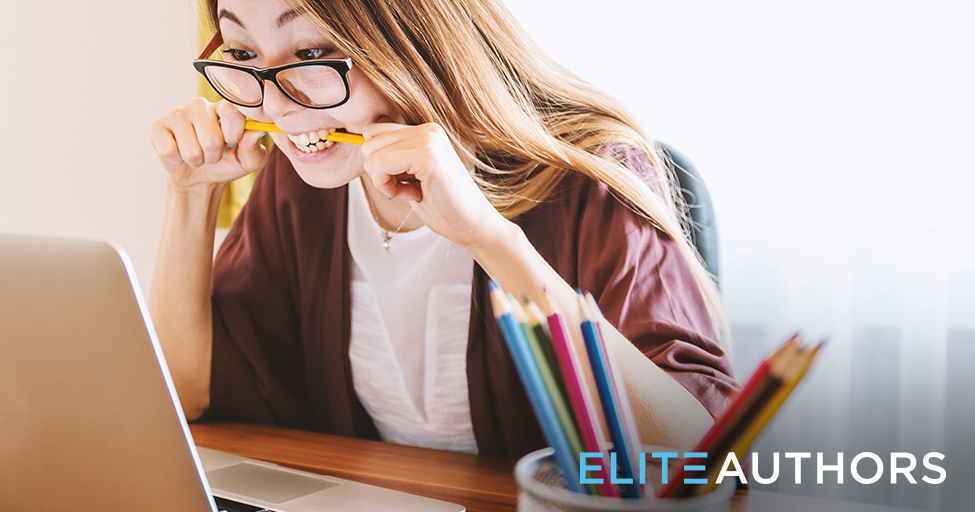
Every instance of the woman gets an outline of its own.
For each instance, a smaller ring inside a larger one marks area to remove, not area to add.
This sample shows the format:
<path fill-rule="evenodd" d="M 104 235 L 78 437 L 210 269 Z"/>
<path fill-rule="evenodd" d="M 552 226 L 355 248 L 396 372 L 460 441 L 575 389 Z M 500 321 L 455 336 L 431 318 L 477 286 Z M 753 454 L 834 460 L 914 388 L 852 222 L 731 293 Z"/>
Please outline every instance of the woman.
<path fill-rule="evenodd" d="M 575 286 L 593 292 L 610 325 L 604 325 L 611 354 L 624 376 L 645 443 L 690 449 L 703 434 L 735 381 L 715 330 L 721 318 L 714 288 L 676 222 L 663 167 L 631 118 L 609 98 L 546 59 L 497 0 L 293 1 L 275 0 L 210 0 L 205 7 L 222 40 L 224 64 L 196 64 L 229 102 L 193 101 L 154 123 L 150 136 L 168 174 L 166 214 L 149 304 L 186 415 L 268 423 L 490 455 L 516 457 L 545 445 L 487 302 L 487 281 L 577 317 Z M 253 194 L 211 264 L 215 221 L 222 185 L 262 166 Z M 275 146 L 268 158 L 256 132 L 243 130 L 245 118 L 274 123 L 288 135 L 271 133 Z M 363 146 L 320 141 L 335 129 L 365 135 Z M 257 79 L 239 66 L 266 70 Z"/>

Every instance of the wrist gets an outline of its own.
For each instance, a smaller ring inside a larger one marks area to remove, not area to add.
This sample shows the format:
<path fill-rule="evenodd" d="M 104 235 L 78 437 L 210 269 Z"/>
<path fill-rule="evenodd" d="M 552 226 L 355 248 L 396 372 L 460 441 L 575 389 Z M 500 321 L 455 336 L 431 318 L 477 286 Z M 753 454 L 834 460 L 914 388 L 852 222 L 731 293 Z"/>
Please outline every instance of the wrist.
<path fill-rule="evenodd" d="M 192 230 L 198 227 L 211 234 L 215 228 L 225 183 L 208 183 L 189 186 L 180 186 L 170 178 L 167 182 L 166 189 L 166 223 Z"/>
<path fill-rule="evenodd" d="M 215 197 L 221 197 L 226 183 L 208 182 L 189 185 L 180 184 L 171 176 L 167 176 L 167 192 L 172 196 L 192 201 L 205 201 L 209 203 Z"/>
<path fill-rule="evenodd" d="M 513 242 L 524 236 L 521 228 L 498 213 L 490 219 L 483 223 L 476 236 L 472 237 L 470 242 L 459 245 L 484 267 L 487 259 L 500 252 L 506 247 L 511 247 Z"/>

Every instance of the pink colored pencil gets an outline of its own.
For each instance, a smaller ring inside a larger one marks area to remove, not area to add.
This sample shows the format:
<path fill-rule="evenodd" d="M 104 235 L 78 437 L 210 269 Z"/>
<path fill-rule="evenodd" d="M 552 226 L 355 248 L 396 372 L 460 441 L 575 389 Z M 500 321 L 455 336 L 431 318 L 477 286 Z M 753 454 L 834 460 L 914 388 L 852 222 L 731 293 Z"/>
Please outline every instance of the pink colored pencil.
<path fill-rule="evenodd" d="M 587 452 L 598 452 L 603 454 L 599 470 L 595 471 L 597 477 L 602 479 L 603 483 L 598 484 L 601 495 L 605 497 L 620 497 L 618 486 L 611 484 L 607 466 L 610 460 L 606 451 L 607 440 L 600 421 L 599 410 L 587 385 L 583 371 L 584 366 L 568 332 L 565 321 L 557 312 L 553 311 L 546 317 L 551 335 L 552 343 L 561 371 L 571 406 L 575 414 L 583 444 Z"/>

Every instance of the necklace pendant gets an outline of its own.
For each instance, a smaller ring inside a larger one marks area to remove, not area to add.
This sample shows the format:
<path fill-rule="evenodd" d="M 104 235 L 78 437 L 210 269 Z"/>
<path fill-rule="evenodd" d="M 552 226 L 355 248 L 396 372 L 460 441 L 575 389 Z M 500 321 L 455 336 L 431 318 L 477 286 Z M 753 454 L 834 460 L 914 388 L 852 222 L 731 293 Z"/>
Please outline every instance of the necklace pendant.
<path fill-rule="evenodd" d="M 382 246 L 388 256 L 389 253 L 389 246 L 390 246 L 389 242 L 393 236 L 386 230 L 381 230 L 381 236 L 383 240 L 382 242 Z"/>

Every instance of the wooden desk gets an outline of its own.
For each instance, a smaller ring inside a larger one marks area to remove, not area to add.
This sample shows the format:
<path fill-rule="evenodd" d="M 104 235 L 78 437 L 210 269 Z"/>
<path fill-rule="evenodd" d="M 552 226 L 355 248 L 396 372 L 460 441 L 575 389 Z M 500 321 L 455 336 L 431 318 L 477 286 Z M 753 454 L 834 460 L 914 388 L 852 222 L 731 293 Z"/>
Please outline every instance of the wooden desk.
<path fill-rule="evenodd" d="M 356 481 L 461 504 L 472 512 L 516 511 L 517 487 L 513 474 L 514 461 L 397 445 L 259 425 L 219 423 L 199 423 L 190 426 L 196 445 L 312 472 Z M 905 510 L 890 507 L 834 501 L 760 491 L 738 492 L 732 500 L 732 512 L 770 512 L 777 511 L 804 512 L 822 511 L 849 512 L 892 512 Z"/>

